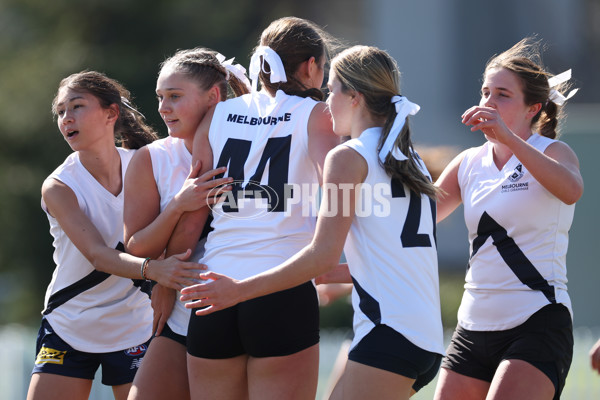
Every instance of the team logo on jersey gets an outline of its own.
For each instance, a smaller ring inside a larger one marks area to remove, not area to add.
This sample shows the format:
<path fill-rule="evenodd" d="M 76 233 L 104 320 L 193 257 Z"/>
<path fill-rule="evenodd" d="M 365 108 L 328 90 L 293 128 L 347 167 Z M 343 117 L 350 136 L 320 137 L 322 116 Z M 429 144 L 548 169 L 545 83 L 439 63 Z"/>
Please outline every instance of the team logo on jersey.
<path fill-rule="evenodd" d="M 528 182 L 518 182 L 524 175 L 523 167 L 520 162 L 515 168 L 513 172 L 506 178 L 512 183 L 505 184 L 501 186 L 501 193 L 512 192 L 524 190 L 528 190 Z"/>
<path fill-rule="evenodd" d="M 61 351 L 46 347 L 42 347 L 39 352 L 34 363 L 39 364 L 43 364 L 47 363 L 58 364 L 62 365 L 64 361 L 64 358 L 67 352 L 68 351 Z"/>
<path fill-rule="evenodd" d="M 133 357 L 141 355 L 145 353 L 148 347 L 144 344 L 141 345 L 135 346 L 125 350 L 125 354 L 126 354 Z"/>
<path fill-rule="evenodd" d="M 522 164 L 520 163 L 515 167 L 514 172 L 507 178 L 512 182 L 516 182 L 522 178 L 524 174 Z"/>

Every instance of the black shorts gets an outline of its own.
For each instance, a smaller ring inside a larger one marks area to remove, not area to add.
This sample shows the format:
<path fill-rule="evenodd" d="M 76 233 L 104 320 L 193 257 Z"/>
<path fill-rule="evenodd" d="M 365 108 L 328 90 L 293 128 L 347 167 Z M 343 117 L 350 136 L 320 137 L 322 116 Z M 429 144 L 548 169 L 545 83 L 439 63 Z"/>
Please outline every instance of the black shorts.
<path fill-rule="evenodd" d="M 211 359 L 225 359 L 247 354 L 253 357 L 269 357 L 290 355 L 319 343 L 319 308 L 315 286 L 310 281 L 296 287 L 240 303 L 235 306 L 204 316 L 197 316 L 192 312 L 188 329 L 187 342 L 187 351 L 192 356 Z"/>
<path fill-rule="evenodd" d="M 442 355 L 427 351 L 415 345 L 394 329 L 386 325 L 377 325 L 349 352 L 348 359 L 358 363 L 395 373 L 415 380 L 412 388 L 417 392 L 433 380 L 439 371 Z"/>
<path fill-rule="evenodd" d="M 443 367 L 463 375 L 491 382 L 498 366 L 504 360 L 516 359 L 528 362 L 543 372 L 553 383 L 555 387 L 555 399 L 559 399 L 572 361 L 573 349 L 572 319 L 569 310 L 562 304 L 551 304 L 544 307 L 535 313 L 525 322 L 521 325 L 511 329 L 502 331 L 470 331 L 458 326 L 455 331 L 442 364 Z"/>
<path fill-rule="evenodd" d="M 185 348 L 186 346 L 186 336 L 180 335 L 176 333 L 169 327 L 168 322 L 167 324 L 166 322 L 160 335 L 157 336 L 168 338 L 175 341 L 176 342 L 182 344 Z"/>
<path fill-rule="evenodd" d="M 47 373 L 71 377 L 93 380 L 99 366 L 102 365 L 102 381 L 103 385 L 115 386 L 133 382 L 134 377 L 145 354 L 148 347 L 149 341 L 128 349 L 105 353 L 91 353 L 79 351 L 74 349 L 60 338 L 53 330 L 48 322 L 44 317 L 39 331 L 36 346 L 36 359 L 32 373 Z"/>

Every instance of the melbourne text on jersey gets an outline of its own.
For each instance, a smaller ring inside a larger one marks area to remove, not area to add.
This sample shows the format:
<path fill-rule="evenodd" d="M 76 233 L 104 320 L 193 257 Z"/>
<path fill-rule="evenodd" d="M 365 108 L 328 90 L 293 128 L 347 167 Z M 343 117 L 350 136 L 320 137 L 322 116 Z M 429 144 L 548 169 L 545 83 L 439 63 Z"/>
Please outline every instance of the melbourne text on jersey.
<path fill-rule="evenodd" d="M 247 115 L 229 114 L 227 118 L 227 122 L 231 122 L 240 124 L 255 125 L 275 125 L 279 122 L 286 122 L 291 120 L 291 113 L 286 113 L 281 116 L 277 117 L 276 116 L 260 117 L 250 117 Z"/>

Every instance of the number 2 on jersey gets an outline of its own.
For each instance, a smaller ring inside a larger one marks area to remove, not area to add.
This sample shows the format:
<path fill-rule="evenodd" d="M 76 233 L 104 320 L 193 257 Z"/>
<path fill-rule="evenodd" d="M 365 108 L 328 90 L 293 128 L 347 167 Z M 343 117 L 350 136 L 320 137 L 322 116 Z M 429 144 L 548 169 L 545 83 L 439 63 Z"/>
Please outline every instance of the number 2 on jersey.
<path fill-rule="evenodd" d="M 422 234 L 418 233 L 421 217 L 422 208 L 421 203 L 421 197 L 410 191 L 409 206 L 405 222 L 400 237 L 403 247 L 407 248 L 414 247 L 431 247 L 431 242 L 428 234 Z M 404 186 L 399 180 L 392 179 L 392 198 L 406 197 Z M 435 201 L 429 198 L 430 210 L 432 215 L 434 240 L 436 240 L 436 206 Z"/>

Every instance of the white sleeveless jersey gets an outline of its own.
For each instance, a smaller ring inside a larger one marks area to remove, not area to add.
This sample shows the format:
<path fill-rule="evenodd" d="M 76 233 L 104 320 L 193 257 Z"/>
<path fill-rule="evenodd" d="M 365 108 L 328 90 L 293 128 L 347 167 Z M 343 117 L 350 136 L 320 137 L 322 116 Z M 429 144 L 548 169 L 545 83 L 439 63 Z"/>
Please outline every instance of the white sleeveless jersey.
<path fill-rule="evenodd" d="M 400 333 L 417 346 L 427 351 L 444 354 L 443 333 L 440 307 L 437 250 L 435 234 L 435 202 L 425 195 L 417 196 L 399 181 L 393 181 L 379 163 L 377 147 L 382 128 L 371 128 L 364 131 L 360 137 L 343 143 L 363 156 L 368 165 L 368 173 L 361 189 L 354 218 L 344 248 L 353 282 L 352 300 L 354 311 L 354 331 L 353 348 L 377 324 L 385 324 Z M 420 166 L 424 174 L 430 176 L 422 162 Z"/>
<path fill-rule="evenodd" d="M 566 255 L 568 244 L 568 233 L 574 216 L 574 205 L 565 204 L 545 189 L 526 169 L 514 155 L 508 161 L 500 171 L 493 162 L 492 145 L 487 141 L 483 146 L 470 149 L 458 169 L 458 179 L 464 206 L 465 219 L 469 234 L 470 254 L 469 267 L 466 276 L 465 292 L 458 312 L 459 323 L 466 329 L 480 331 L 509 329 L 521 324 L 542 307 L 551 303 L 563 303 L 572 313 L 570 300 L 567 292 Z M 541 152 L 556 141 L 533 133 L 527 142 Z"/>
<path fill-rule="evenodd" d="M 192 163 L 192 155 L 185 146 L 185 142 L 181 139 L 176 138 L 168 137 L 155 141 L 147 145 L 152 163 L 153 174 L 157 187 L 160 198 L 160 211 L 162 212 L 182 187 L 186 179 L 189 174 Z M 186 336 L 191 310 L 185 308 L 184 303 L 177 298 L 172 312 L 167 322 L 172 331 L 180 335 Z M 200 241 L 191 259 L 197 259 L 202 256 L 204 248 L 204 241 Z"/>
<path fill-rule="evenodd" d="M 133 280 L 97 271 L 65 234 L 55 218 L 50 215 L 42 199 L 42 207 L 46 213 L 50 224 L 50 232 L 54 239 L 53 244 L 55 249 L 53 257 L 56 267 L 46 293 L 44 315 L 60 337 L 75 349 L 92 353 L 100 353 L 116 351 L 132 347 L 147 341 L 151 337 L 152 319 L 152 311 L 148 295 L 135 286 Z M 72 153 L 49 177 L 64 183 L 75 193 L 80 208 L 88 217 L 102 236 L 107 246 L 114 248 L 122 248 L 123 236 L 123 191 L 116 197 L 105 189 L 86 169 L 81 163 L 77 153 Z M 118 148 L 121 159 L 121 166 L 123 178 L 134 151 Z"/>
<path fill-rule="evenodd" d="M 228 166 L 227 175 L 234 178 L 234 190 L 230 192 L 224 201 L 213 207 L 214 231 L 208 234 L 205 256 L 202 260 L 210 270 L 240 279 L 255 275 L 280 264 L 308 244 L 313 236 L 317 214 L 308 211 L 311 203 L 316 208 L 316 194 L 318 190 L 318 181 L 314 166 L 308 155 L 308 135 L 307 126 L 310 114 L 317 102 L 278 91 L 274 99 L 263 93 L 249 94 L 217 104 L 212 120 L 209 135 L 214 161 L 213 167 Z M 300 196 L 305 194 L 313 189 L 315 196 L 300 200 Z M 289 200 L 294 196 L 298 199 L 293 201 Z"/>

